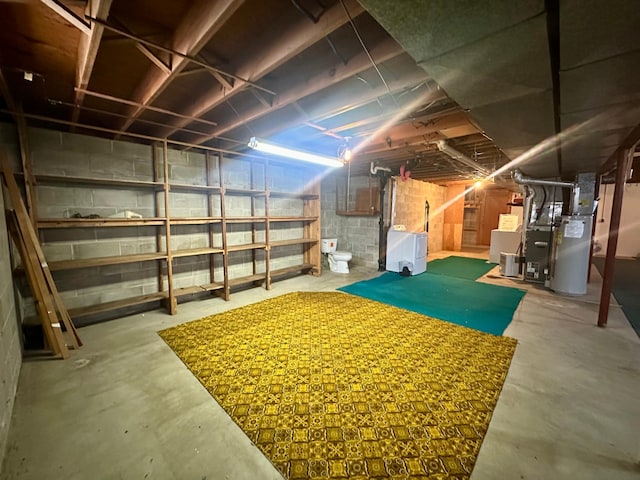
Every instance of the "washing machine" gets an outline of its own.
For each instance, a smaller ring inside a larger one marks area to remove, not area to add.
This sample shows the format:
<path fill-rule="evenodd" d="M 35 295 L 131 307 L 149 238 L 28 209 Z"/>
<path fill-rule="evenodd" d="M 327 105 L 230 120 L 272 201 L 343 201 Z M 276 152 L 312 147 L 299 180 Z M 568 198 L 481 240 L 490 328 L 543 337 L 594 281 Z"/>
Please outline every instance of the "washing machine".
<path fill-rule="evenodd" d="M 414 232 L 406 231 L 402 225 L 396 225 L 389 229 L 387 239 L 386 270 L 405 274 L 416 275 L 426 271 L 427 245 L 427 232 Z"/>

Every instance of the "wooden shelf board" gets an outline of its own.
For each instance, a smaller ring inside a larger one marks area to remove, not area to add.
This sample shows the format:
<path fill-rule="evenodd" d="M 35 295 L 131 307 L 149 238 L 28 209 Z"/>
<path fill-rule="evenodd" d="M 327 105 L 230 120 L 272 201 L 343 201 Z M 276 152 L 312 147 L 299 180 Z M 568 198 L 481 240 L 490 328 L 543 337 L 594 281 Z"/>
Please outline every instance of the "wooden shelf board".
<path fill-rule="evenodd" d="M 227 251 L 229 252 L 233 252 L 249 250 L 256 249 L 262 249 L 266 248 L 266 244 L 262 243 L 258 243 L 260 244 L 247 244 L 239 245 L 227 246 Z"/>
<path fill-rule="evenodd" d="M 270 222 L 308 222 L 317 221 L 319 217 L 317 216 L 284 216 L 276 217 L 272 216 L 268 218 Z"/>
<path fill-rule="evenodd" d="M 150 253 L 148 254 L 137 254 L 117 256 L 99 257 L 87 259 L 80 259 L 57 261 L 49 262 L 48 264 L 51 271 L 59 271 L 64 270 L 97 267 L 122 264 L 166 259 L 167 255 L 163 253 Z"/>
<path fill-rule="evenodd" d="M 273 270 L 270 273 L 271 277 L 279 276 L 300 271 L 312 270 L 315 267 L 311 264 L 305 263 L 306 264 L 297 265 L 289 267 Z"/>
<path fill-rule="evenodd" d="M 187 249 L 175 251 L 170 254 L 173 258 L 193 256 L 211 254 L 215 254 L 224 253 L 224 250 L 220 248 L 198 248 L 194 249 Z"/>
<path fill-rule="evenodd" d="M 181 217 L 179 218 L 171 218 L 170 221 L 171 225 L 190 225 L 211 224 L 220 223 L 223 219 L 220 217 Z"/>
<path fill-rule="evenodd" d="M 261 196 L 265 196 L 267 192 L 265 190 L 251 189 L 226 188 L 225 188 L 223 193 L 230 195 L 240 195 Z"/>
<path fill-rule="evenodd" d="M 96 178 L 69 176 L 48 175 L 35 175 L 36 182 L 51 183 L 70 183 L 90 185 L 106 185 L 116 187 L 135 187 L 150 188 L 160 190 L 164 188 L 164 184 L 161 182 L 134 180 L 123 180 L 104 178 Z"/>
<path fill-rule="evenodd" d="M 290 198 L 297 199 L 310 200 L 319 199 L 319 195 L 315 194 L 309 194 L 301 193 L 289 192 L 269 191 L 269 196 L 277 198 Z"/>
<path fill-rule="evenodd" d="M 96 314 L 127 307 L 155 301 L 159 301 L 168 298 L 168 292 L 159 292 L 130 298 L 108 302 L 90 306 L 77 308 L 68 310 L 71 317 L 74 318 Z"/>
<path fill-rule="evenodd" d="M 264 216 L 254 216 L 252 217 L 226 217 L 225 221 L 227 222 L 225 223 L 251 223 L 266 222 L 268 217 Z"/>
<path fill-rule="evenodd" d="M 274 241 L 270 242 L 270 247 L 276 247 L 293 245 L 308 244 L 314 244 L 318 243 L 318 240 L 312 239 L 291 239 L 289 240 Z"/>
<path fill-rule="evenodd" d="M 261 274 L 256 274 L 248 276 L 231 279 L 229 279 L 229 286 L 234 286 L 241 285 L 257 281 L 266 280 L 266 273 L 259 273 Z"/>
<path fill-rule="evenodd" d="M 204 192 L 219 193 L 222 189 L 218 186 L 198 185 L 188 184 L 170 183 L 169 185 L 170 191 L 183 191 Z"/>
<path fill-rule="evenodd" d="M 179 288 L 174 290 L 174 296 L 180 296 L 198 293 L 208 291 L 218 290 L 224 288 L 224 283 L 215 282 L 210 284 L 202 285 L 198 285 L 189 287 Z"/>
<path fill-rule="evenodd" d="M 166 219 L 154 217 L 156 218 L 129 218 L 98 218 L 94 219 L 80 218 L 62 218 L 38 219 L 38 228 L 46 229 L 67 228 L 84 228 L 117 227 L 148 226 L 160 226 L 166 223 Z"/>

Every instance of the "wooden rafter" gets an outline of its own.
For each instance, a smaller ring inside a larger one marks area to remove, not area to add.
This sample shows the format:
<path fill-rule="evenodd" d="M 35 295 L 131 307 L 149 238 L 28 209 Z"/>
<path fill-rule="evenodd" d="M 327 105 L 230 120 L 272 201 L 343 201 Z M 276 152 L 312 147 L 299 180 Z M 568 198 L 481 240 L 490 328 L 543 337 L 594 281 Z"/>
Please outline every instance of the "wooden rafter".
<path fill-rule="evenodd" d="M 82 37 L 79 44 L 78 51 L 78 56 L 76 72 L 76 87 L 74 103 L 77 105 L 83 105 L 85 93 L 81 89 L 86 89 L 90 80 L 100 44 L 102 39 L 104 28 L 100 25 L 94 24 L 90 34 Z M 109 11 L 113 0 L 91 0 L 87 6 L 86 12 L 93 17 L 105 20 L 108 16 Z M 77 123 L 80 113 L 80 108 L 74 108 L 72 116 L 72 121 Z"/>
<path fill-rule="evenodd" d="M 57 0 L 40 0 L 42 4 L 48 7 L 74 26 L 80 30 L 86 35 L 90 35 L 92 29 L 90 24 L 67 7 L 61 2 Z"/>
<path fill-rule="evenodd" d="M 129 113 L 130 119 L 123 122 L 118 129 L 125 132 L 136 119 L 145 110 L 145 106 L 150 104 L 165 90 L 190 62 L 186 57 L 195 57 L 225 22 L 242 4 L 245 0 L 226 0 L 217 2 L 201 1 L 196 2 L 183 18 L 180 24 L 175 31 L 172 43 L 172 49 L 181 52 L 185 52 L 185 56 L 174 56 L 172 60 L 172 69 L 169 73 L 155 68 L 149 70 L 137 88 L 133 98 L 142 105 L 133 109 Z"/>
<path fill-rule="evenodd" d="M 264 46 L 253 54 L 246 57 L 235 73 L 238 77 L 247 78 L 254 82 L 260 79 L 332 32 L 347 22 L 348 20 L 341 5 L 337 4 L 327 10 L 316 24 L 310 25 L 307 19 L 302 20 L 280 36 L 276 42 Z M 217 88 L 212 89 L 194 99 L 187 109 L 188 115 L 200 117 L 241 91 L 247 84 L 241 81 L 237 81 L 231 90 L 222 92 Z M 360 14 L 365 10 L 354 0 L 349 0 L 346 2 L 352 17 Z M 185 126 L 182 121 L 176 123 L 175 127 L 161 136 L 170 136 L 177 132 L 179 127 Z"/>
<path fill-rule="evenodd" d="M 242 118 L 226 124 L 216 129 L 211 135 L 196 139 L 193 143 L 203 143 L 215 137 L 238 127 L 243 124 L 261 117 L 283 107 L 290 105 L 303 98 L 353 76 L 371 67 L 370 61 L 366 53 L 362 52 L 354 57 L 346 64 L 339 62 L 326 71 L 300 84 L 288 89 L 285 93 L 275 96 L 271 105 L 263 105 L 243 114 Z M 388 39 L 371 50 L 371 55 L 378 64 L 402 54 L 402 50 L 395 41 Z"/>

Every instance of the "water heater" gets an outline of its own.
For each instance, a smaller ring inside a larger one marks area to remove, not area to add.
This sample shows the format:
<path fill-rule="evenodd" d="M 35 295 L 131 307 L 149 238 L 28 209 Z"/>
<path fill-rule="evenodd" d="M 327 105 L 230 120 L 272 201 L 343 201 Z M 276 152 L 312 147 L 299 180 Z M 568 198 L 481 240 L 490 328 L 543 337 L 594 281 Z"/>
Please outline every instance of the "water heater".
<path fill-rule="evenodd" d="M 590 250 L 592 227 L 592 215 L 572 215 L 562 217 L 559 227 L 555 229 L 553 240 L 552 259 L 549 287 L 556 292 L 573 295 L 581 295 L 586 293 L 588 272 L 590 261 Z"/>

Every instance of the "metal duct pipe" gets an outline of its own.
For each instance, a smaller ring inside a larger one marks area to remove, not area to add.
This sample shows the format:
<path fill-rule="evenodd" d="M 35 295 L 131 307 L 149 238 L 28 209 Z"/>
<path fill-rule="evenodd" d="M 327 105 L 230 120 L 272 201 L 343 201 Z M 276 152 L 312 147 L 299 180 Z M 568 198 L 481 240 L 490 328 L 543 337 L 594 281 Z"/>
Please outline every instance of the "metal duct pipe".
<path fill-rule="evenodd" d="M 443 153 L 454 159 L 487 176 L 491 174 L 491 172 L 483 167 L 475 161 L 465 155 L 449 145 L 445 140 L 440 140 L 435 142 L 438 149 Z"/>
<path fill-rule="evenodd" d="M 565 188 L 571 188 L 571 202 L 569 206 L 569 211 L 573 214 L 575 213 L 575 209 L 578 204 L 580 189 L 577 183 L 571 182 L 547 180 L 541 180 L 524 177 L 521 171 L 516 170 L 512 173 L 512 177 L 515 183 L 522 185 L 541 186 L 549 186 Z"/>

